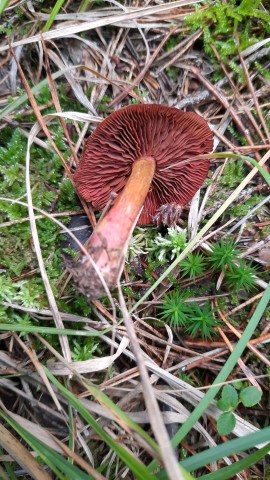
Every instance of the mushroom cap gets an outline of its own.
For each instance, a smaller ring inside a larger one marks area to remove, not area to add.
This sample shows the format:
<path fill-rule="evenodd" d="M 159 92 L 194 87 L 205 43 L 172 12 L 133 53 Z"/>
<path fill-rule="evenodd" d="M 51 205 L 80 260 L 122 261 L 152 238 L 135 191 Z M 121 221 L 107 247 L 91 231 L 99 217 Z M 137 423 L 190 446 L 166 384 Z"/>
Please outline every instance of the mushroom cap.
<path fill-rule="evenodd" d="M 202 184 L 208 173 L 210 161 L 207 159 L 181 164 L 185 160 L 211 152 L 213 147 L 213 135 L 206 121 L 198 115 L 192 112 L 184 112 L 172 107 L 155 104 L 145 104 L 141 105 L 130 105 L 113 112 L 97 127 L 95 131 L 86 141 L 80 164 L 75 174 L 74 179 L 78 186 L 77 190 L 84 200 L 91 202 L 95 209 L 103 209 L 107 203 L 112 192 L 119 193 L 125 185 L 127 180 L 131 173 L 133 162 L 144 156 L 150 156 L 154 158 L 156 163 L 156 169 L 150 190 L 146 198 L 142 212 L 137 223 L 142 225 L 152 223 L 152 219 L 158 209 L 164 204 L 172 203 L 183 206 L 191 199 Z"/>

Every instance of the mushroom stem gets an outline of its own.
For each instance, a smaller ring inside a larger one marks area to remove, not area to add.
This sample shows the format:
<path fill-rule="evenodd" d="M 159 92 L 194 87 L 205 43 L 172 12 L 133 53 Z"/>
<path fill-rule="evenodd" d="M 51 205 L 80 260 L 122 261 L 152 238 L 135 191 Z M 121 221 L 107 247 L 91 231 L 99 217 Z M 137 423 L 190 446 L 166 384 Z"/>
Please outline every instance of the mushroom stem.
<path fill-rule="evenodd" d="M 114 204 L 107 214 L 101 220 L 98 224 L 91 237 L 88 250 L 91 256 L 103 277 L 109 289 L 115 287 L 119 279 L 123 269 L 126 252 L 128 247 L 128 243 L 147 195 L 149 191 L 155 171 L 156 165 L 154 158 L 150 156 L 143 156 L 133 163 L 132 171 L 123 190 L 116 199 Z M 88 260 L 84 265 L 88 271 L 89 284 L 87 290 L 87 296 L 92 299 L 102 297 L 105 293 L 104 287 L 91 263 Z"/>

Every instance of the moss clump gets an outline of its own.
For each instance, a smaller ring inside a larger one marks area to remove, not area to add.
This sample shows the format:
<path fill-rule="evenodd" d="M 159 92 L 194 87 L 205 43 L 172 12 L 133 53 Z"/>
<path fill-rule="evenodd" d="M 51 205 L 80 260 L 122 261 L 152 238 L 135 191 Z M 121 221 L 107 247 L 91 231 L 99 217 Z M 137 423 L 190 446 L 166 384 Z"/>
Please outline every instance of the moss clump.
<path fill-rule="evenodd" d="M 235 40 L 235 33 L 237 32 L 239 36 L 239 46 L 240 50 L 244 50 L 251 45 L 268 36 L 270 32 L 270 16 L 268 12 L 262 9 L 260 0 L 243 0 L 240 2 L 236 0 L 230 0 L 225 2 L 217 1 L 213 6 L 212 2 L 205 2 L 209 4 L 209 8 L 196 8 L 196 12 L 186 19 L 186 25 L 190 27 L 194 30 L 201 28 L 203 29 L 204 46 L 206 53 L 213 55 L 212 44 L 216 47 L 223 62 L 229 57 L 237 53 L 237 44 Z"/>

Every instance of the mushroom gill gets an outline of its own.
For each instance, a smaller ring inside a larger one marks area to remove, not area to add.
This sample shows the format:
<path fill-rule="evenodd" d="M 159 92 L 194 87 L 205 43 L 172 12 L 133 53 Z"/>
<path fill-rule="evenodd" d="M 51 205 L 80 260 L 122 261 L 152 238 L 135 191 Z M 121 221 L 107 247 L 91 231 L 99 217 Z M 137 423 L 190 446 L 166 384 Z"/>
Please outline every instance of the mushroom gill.
<path fill-rule="evenodd" d="M 183 206 L 192 198 L 205 179 L 209 169 L 209 160 L 199 160 L 181 165 L 182 162 L 201 154 L 209 153 L 212 149 L 213 144 L 212 135 L 207 123 L 202 117 L 192 112 L 183 112 L 175 108 L 158 105 L 131 105 L 114 112 L 98 126 L 94 133 L 86 141 L 82 158 L 74 179 L 78 184 L 78 193 L 97 210 L 103 209 L 109 200 L 111 192 L 118 193 L 122 191 L 131 172 L 133 163 L 143 156 L 150 156 L 155 159 L 156 169 L 152 184 L 145 201 L 144 206 L 137 223 L 143 225 L 150 223 L 157 210 L 163 205 L 173 203 Z"/>

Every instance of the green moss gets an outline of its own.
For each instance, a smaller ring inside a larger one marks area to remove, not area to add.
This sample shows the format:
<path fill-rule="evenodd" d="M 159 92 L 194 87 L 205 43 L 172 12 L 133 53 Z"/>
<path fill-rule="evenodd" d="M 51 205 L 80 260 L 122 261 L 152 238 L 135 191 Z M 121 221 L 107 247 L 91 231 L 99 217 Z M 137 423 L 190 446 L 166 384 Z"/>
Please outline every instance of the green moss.
<path fill-rule="evenodd" d="M 212 56 L 214 55 L 212 50 L 211 45 L 215 46 L 219 53 L 222 61 L 226 61 L 227 58 L 237 54 L 237 44 L 235 40 L 235 31 L 239 36 L 239 44 L 240 50 L 244 50 L 249 46 L 268 36 L 270 31 L 270 16 L 268 12 L 260 8 L 260 0 L 242 0 L 240 3 L 236 0 L 229 0 L 225 2 L 218 1 L 213 4 L 209 1 L 204 3 L 210 5 L 205 9 L 196 6 L 196 12 L 186 18 L 186 25 L 195 30 L 202 28 L 205 51 Z"/>
<path fill-rule="evenodd" d="M 255 68 L 265 80 L 270 81 L 270 74 L 269 70 L 262 67 L 258 61 L 257 60 L 254 64 Z"/>
<path fill-rule="evenodd" d="M 215 327 L 220 325 L 219 323 L 215 318 L 213 314 L 216 311 L 212 309 L 210 302 L 206 302 L 202 309 L 196 302 L 187 302 L 190 295 L 188 291 L 184 293 L 177 290 L 176 291 L 164 296 L 162 303 L 160 307 L 161 312 L 160 316 L 161 320 L 169 323 L 172 328 L 182 328 L 189 335 L 196 337 L 200 336 L 205 339 L 210 338 L 215 334 Z"/>
<path fill-rule="evenodd" d="M 134 300 L 138 300 L 139 298 L 138 294 L 135 293 L 137 292 L 135 292 L 129 287 L 123 287 L 122 290 L 123 294 L 128 297 L 128 296 L 134 299 Z"/>
<path fill-rule="evenodd" d="M 263 239 L 267 238 L 270 234 L 270 225 L 268 225 L 266 226 L 261 228 L 260 231 L 261 238 Z"/>
<path fill-rule="evenodd" d="M 98 113 L 106 113 L 108 115 L 110 113 L 111 113 L 109 108 L 109 104 L 112 100 L 113 99 L 109 96 L 107 95 L 103 95 L 102 102 L 101 101 L 98 107 Z"/>
<path fill-rule="evenodd" d="M 220 186 L 223 187 L 233 188 L 239 184 L 244 179 L 245 175 L 245 169 L 242 161 L 232 161 L 228 163 L 227 163 L 219 182 Z"/>
<path fill-rule="evenodd" d="M 78 210 L 81 208 L 79 204 L 78 198 L 76 194 L 73 186 L 69 179 L 65 179 L 61 184 L 60 188 L 59 193 L 58 207 L 60 211 L 65 211 L 73 209 L 74 210 Z"/>
<path fill-rule="evenodd" d="M 248 144 L 247 140 L 241 135 L 239 133 L 233 126 L 229 125 L 228 128 L 228 130 L 234 139 L 238 141 L 242 146 L 247 146 Z"/>
<path fill-rule="evenodd" d="M 240 217 L 240 218 L 248 214 L 252 208 L 262 201 L 264 198 L 264 196 L 259 194 L 254 194 L 253 196 L 248 199 L 244 201 L 244 203 L 238 205 L 233 207 L 229 210 L 231 216 Z"/>
<path fill-rule="evenodd" d="M 170 36 L 170 37 L 167 41 L 164 47 L 165 51 L 169 51 L 171 50 L 180 43 L 182 39 L 182 35 L 180 34 L 179 34 L 175 36 Z"/>
<path fill-rule="evenodd" d="M 175 82 L 177 81 L 179 77 L 179 73 L 180 69 L 176 67 L 171 66 L 171 67 L 166 68 L 165 70 L 169 78 L 173 80 Z"/>
<path fill-rule="evenodd" d="M 8 222 L 6 226 L 2 226 L 0 233 L 1 237 L 0 268 L 3 272 L 2 276 L 3 286 L 3 300 L 20 304 L 29 308 L 42 308 L 47 305 L 47 298 L 43 283 L 39 273 L 37 259 L 33 249 L 30 226 L 27 220 L 28 214 L 27 208 L 18 204 L 0 201 L 0 223 Z M 31 151 L 30 171 L 33 205 L 47 211 L 56 202 L 55 207 L 61 210 L 75 207 L 80 208 L 72 187 L 66 182 L 62 183 L 63 169 L 61 162 L 57 156 L 51 152 L 33 145 Z M 18 199 L 26 202 L 25 169 L 25 160 L 27 140 L 21 135 L 19 130 L 4 129 L 0 134 L 1 143 L 5 145 L 0 148 L 0 164 L 1 196 L 7 199 Z M 63 263 L 60 245 L 61 237 L 59 233 L 59 227 L 52 221 L 47 218 L 37 220 L 39 240 L 51 285 L 57 299 L 59 289 L 55 286 L 63 270 Z M 56 142 L 61 150 L 67 150 L 63 137 L 63 132 L 60 126 L 55 124 L 52 128 Z M 61 185 L 59 203 L 57 193 Z M 9 319 L 13 318 L 9 311 Z"/>

